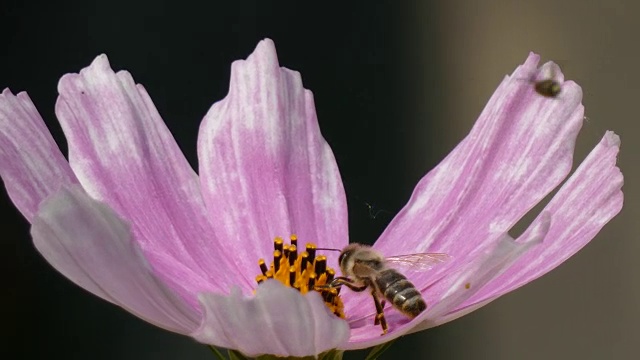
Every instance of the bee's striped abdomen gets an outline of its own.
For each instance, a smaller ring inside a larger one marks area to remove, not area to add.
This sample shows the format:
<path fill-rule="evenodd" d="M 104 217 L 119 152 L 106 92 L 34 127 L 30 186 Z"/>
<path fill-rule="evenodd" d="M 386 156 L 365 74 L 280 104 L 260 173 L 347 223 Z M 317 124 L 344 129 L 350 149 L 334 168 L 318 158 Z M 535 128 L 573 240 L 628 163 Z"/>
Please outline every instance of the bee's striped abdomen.
<path fill-rule="evenodd" d="M 383 296 L 397 309 L 408 316 L 415 317 L 426 309 L 426 305 L 420 293 L 415 287 L 405 276 L 393 269 L 385 269 L 379 273 L 375 281 L 377 287 Z"/>

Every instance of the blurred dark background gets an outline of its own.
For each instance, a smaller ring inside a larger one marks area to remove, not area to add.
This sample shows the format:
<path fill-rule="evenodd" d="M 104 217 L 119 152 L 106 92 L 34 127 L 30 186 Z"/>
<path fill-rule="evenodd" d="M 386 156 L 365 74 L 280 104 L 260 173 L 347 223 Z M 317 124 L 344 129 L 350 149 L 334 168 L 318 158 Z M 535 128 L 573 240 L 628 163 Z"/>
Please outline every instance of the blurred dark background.
<path fill-rule="evenodd" d="M 566 77 L 583 85 L 587 120 L 577 149 L 578 162 L 609 128 L 621 135 L 623 144 L 619 163 L 625 175 L 625 209 L 585 249 L 550 274 L 476 312 L 441 327 L 401 338 L 384 357 L 468 359 L 636 359 L 640 295 L 638 255 L 638 190 L 638 117 L 634 102 L 639 94 L 638 43 L 640 6 L 632 1 L 538 1 L 519 4 L 505 0 L 477 2 L 447 1 L 318 2 L 314 3 L 255 1 L 226 2 L 154 1 L 64 2 L 4 0 L 0 5 L 0 30 L 3 36 L 0 52 L 0 87 L 28 92 L 65 153 L 66 145 L 53 111 L 59 76 L 86 67 L 96 55 L 106 52 L 114 69 L 129 69 L 137 82 L 144 84 L 189 161 L 196 167 L 196 135 L 200 120 L 212 103 L 226 96 L 231 61 L 249 56 L 258 41 L 268 36 L 275 41 L 281 65 L 301 72 L 305 86 L 314 92 L 320 126 L 337 159 L 348 196 L 351 241 L 373 242 L 411 194 L 414 184 L 464 137 L 501 79 L 523 61 L 531 49 L 562 64 Z M 68 359 L 213 359 L 208 349 L 188 338 L 162 331 L 85 292 L 57 273 L 40 257 L 30 241 L 28 224 L 13 207 L 4 191 L 0 191 L 1 230 L 0 259 L 2 275 L 0 357 L 7 359 L 62 357 Z M 364 354 L 354 352 L 349 358 L 362 358 Z"/>

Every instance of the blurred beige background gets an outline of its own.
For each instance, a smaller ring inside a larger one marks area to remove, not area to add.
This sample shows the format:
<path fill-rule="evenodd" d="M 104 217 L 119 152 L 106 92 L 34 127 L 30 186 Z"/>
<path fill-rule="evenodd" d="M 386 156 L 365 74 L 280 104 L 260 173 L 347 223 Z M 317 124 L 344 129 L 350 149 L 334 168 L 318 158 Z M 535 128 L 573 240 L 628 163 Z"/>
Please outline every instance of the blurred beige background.
<path fill-rule="evenodd" d="M 423 79 L 418 89 L 438 84 L 441 88 L 440 98 L 413 104 L 417 115 L 431 111 L 424 106 L 439 106 L 442 134 L 430 135 L 440 139 L 437 151 L 446 154 L 467 133 L 498 83 L 533 51 L 542 55 L 543 61 L 554 60 L 560 64 L 567 79 L 572 79 L 583 87 L 587 120 L 580 135 L 574 167 L 598 141 L 606 129 L 614 130 L 623 140 L 618 164 L 625 177 L 625 205 L 622 212 L 585 248 L 554 271 L 476 312 L 437 329 L 449 340 L 434 349 L 430 344 L 431 359 L 640 359 L 637 342 L 640 337 L 640 286 L 639 195 L 640 117 L 637 110 L 639 97 L 640 71 L 639 67 L 640 3 L 633 1 L 494 1 L 441 1 L 435 13 L 425 14 L 426 9 L 416 8 L 416 16 L 424 20 L 425 32 L 437 29 L 442 38 L 437 61 L 442 65 L 443 72 L 437 82 L 432 78 Z M 432 149 L 433 145 L 415 137 L 410 149 Z M 429 337 L 429 331 L 418 336 Z"/>

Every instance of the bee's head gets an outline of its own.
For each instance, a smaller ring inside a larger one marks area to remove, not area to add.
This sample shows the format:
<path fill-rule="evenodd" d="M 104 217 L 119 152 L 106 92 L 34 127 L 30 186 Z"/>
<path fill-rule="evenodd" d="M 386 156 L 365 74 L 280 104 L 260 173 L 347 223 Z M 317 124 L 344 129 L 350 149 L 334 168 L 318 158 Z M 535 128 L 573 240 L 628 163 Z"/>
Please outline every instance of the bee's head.
<path fill-rule="evenodd" d="M 340 267 L 343 274 L 345 275 L 349 274 L 349 269 L 351 269 L 353 265 L 353 256 L 356 252 L 362 245 L 353 243 L 347 246 L 342 250 L 339 256 L 338 261 Z"/>

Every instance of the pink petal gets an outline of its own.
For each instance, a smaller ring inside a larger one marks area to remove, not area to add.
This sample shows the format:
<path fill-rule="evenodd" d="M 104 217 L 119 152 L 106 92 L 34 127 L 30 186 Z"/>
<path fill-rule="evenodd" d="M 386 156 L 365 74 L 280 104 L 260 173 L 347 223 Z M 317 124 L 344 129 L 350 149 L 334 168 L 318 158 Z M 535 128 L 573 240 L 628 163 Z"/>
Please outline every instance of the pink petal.
<path fill-rule="evenodd" d="M 301 243 L 314 242 L 323 247 L 342 248 L 348 241 L 346 201 L 340 176 L 332 151 L 320 133 L 311 92 L 303 88 L 299 73 L 279 67 L 274 45 L 271 40 L 263 40 L 247 60 L 233 62 L 229 94 L 225 99 L 213 105 L 201 125 L 198 146 L 203 193 L 217 237 L 230 242 L 244 244 L 236 249 L 234 259 L 240 268 L 257 269 L 257 258 L 271 256 L 273 238 L 277 236 L 286 237 L 293 233 L 297 234 Z M 254 288 L 253 271 L 245 271 L 247 287 Z"/>
<path fill-rule="evenodd" d="M 298 291 L 284 286 L 276 280 L 268 280 L 257 287 L 256 296 L 244 297 L 238 289 L 228 296 L 209 293 L 200 295 L 200 300 L 205 311 L 205 318 L 201 326 L 192 336 L 202 342 L 222 347 L 237 349 L 248 356 L 253 357 L 263 354 L 268 354 L 285 357 L 290 356 L 300 357 L 317 355 L 322 352 L 341 347 L 349 338 L 349 328 L 346 322 L 338 318 L 327 309 L 318 293 L 314 292 L 302 295 Z"/>
<path fill-rule="evenodd" d="M 612 132 L 607 132 L 600 142 L 553 198 L 543 211 L 552 214 L 553 219 L 547 240 L 521 258 L 506 272 L 487 285 L 482 291 L 466 302 L 461 308 L 498 297 L 519 287 L 545 274 L 559 265 L 591 241 L 604 225 L 620 212 L 623 204 L 623 194 L 621 190 L 623 183 L 623 176 L 616 164 L 616 157 L 619 150 L 620 138 Z M 534 223 L 541 221 L 537 218 Z"/>
<path fill-rule="evenodd" d="M 502 234 L 494 251 L 487 255 L 482 256 L 470 263 L 466 264 L 456 271 L 447 275 L 425 291 L 425 296 L 429 298 L 438 299 L 425 317 L 425 322 L 433 324 L 440 324 L 439 320 L 468 299 L 472 297 L 501 274 L 511 267 L 514 263 L 527 254 L 542 246 L 549 236 L 549 230 L 552 222 L 551 213 L 544 212 L 539 216 L 539 221 L 532 223 L 526 231 L 515 241 L 506 233 Z"/>
<path fill-rule="evenodd" d="M 535 74 L 539 57 L 533 54 L 511 76 L 506 78 L 496 91 L 468 136 L 433 170 L 419 182 L 409 202 L 391 223 L 374 246 L 387 255 L 418 252 L 444 252 L 452 256 L 454 260 L 427 273 L 415 281 L 427 284 L 474 258 L 484 243 L 496 238 L 492 235 L 506 232 L 525 214 L 561 182 L 571 169 L 574 144 L 583 120 L 582 92 L 579 86 L 570 81 L 562 83 L 562 99 L 549 99 L 537 94 L 529 80 Z"/>
<path fill-rule="evenodd" d="M 607 132 L 601 141 L 558 192 L 536 220 L 532 223 L 532 227 L 543 222 L 550 213 L 553 219 L 544 242 L 522 256 L 506 271 L 488 283 L 479 291 L 459 305 L 455 310 L 448 313 L 431 323 L 427 322 L 420 325 L 410 332 L 417 331 L 448 322 L 482 307 L 498 297 L 515 289 L 543 275 L 559 265 L 583 247 L 621 210 L 623 203 L 623 195 L 621 189 L 624 177 L 616 166 L 616 158 L 620 143 L 619 137 L 612 132 Z"/>
<path fill-rule="evenodd" d="M 159 281 L 153 275 L 133 240 L 129 225 L 119 217 L 106 205 L 93 200 L 78 186 L 64 188 L 43 202 L 42 206 L 34 218 L 31 232 L 36 247 L 50 264 L 73 282 L 100 297 L 122 307 L 139 317 L 155 325 L 171 331 L 187 334 L 195 329 L 199 321 L 199 315 L 185 304 Z"/>
<path fill-rule="evenodd" d="M 143 87 L 135 84 L 129 73 L 123 71 L 116 74 L 111 70 L 106 56 L 102 55 L 78 74 L 67 74 L 59 81 L 60 96 L 56 105 L 56 112 L 69 142 L 69 158 L 71 166 L 88 193 L 93 197 L 106 203 L 131 223 L 134 236 L 159 272 L 169 276 L 184 270 L 202 275 L 185 282 L 179 278 L 174 278 L 171 284 L 181 283 L 187 289 L 179 289 L 184 297 L 192 297 L 191 303 L 197 307 L 196 293 L 205 290 L 228 291 L 230 285 L 235 283 L 234 271 L 230 271 L 222 247 L 208 222 L 197 175 L 187 162 Z M 186 265 L 190 269 L 174 269 L 172 265 Z M 155 257 L 172 259 L 156 264 Z"/>
<path fill-rule="evenodd" d="M 37 110 L 26 93 L 19 93 L 16 97 L 6 88 L 0 96 L 0 174 L 11 199 L 27 220 L 31 222 L 41 202 L 56 191 L 63 185 L 78 183 L 69 165 L 57 146 Z"/>
<path fill-rule="evenodd" d="M 349 322 L 352 328 L 351 337 L 346 349 L 359 349 L 373 346 L 386 342 L 413 331 L 416 327 L 421 329 L 434 326 L 439 320 L 477 292 L 485 285 L 509 267 L 515 261 L 534 246 L 538 246 L 548 233 L 550 221 L 549 214 L 545 214 L 544 221 L 531 226 L 516 242 L 506 233 L 498 234 L 493 244 L 487 243 L 473 261 L 463 264 L 446 275 L 432 286 L 421 292 L 430 306 L 416 318 L 411 320 L 396 311 L 384 311 L 390 326 L 390 334 L 380 337 L 380 327 L 373 325 L 372 316 L 357 323 Z M 467 289 L 466 283 L 470 285 Z"/>

